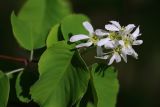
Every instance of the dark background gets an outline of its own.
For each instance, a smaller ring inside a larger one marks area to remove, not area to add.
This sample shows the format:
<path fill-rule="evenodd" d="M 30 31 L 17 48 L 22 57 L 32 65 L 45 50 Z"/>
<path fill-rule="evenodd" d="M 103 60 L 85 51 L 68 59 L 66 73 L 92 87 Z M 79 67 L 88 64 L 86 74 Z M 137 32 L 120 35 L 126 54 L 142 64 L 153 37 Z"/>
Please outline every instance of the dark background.
<path fill-rule="evenodd" d="M 139 55 L 139 60 L 136 60 L 131 57 L 128 58 L 128 63 L 126 64 L 123 62 L 115 65 L 119 71 L 119 76 L 118 74 L 120 85 L 120 91 L 118 97 L 117 107 L 160 107 L 160 48 L 160 2 L 157 0 L 71 0 L 72 5 L 75 13 L 82 13 L 90 17 L 91 21 L 95 28 L 103 28 L 106 23 L 111 20 L 116 20 L 120 22 L 124 26 L 131 23 L 138 25 L 140 25 L 142 36 L 139 38 L 144 40 L 143 45 L 135 47 L 135 49 Z M 10 15 L 12 10 L 18 11 L 23 4 L 24 0 L 0 0 L 0 54 L 9 56 L 27 58 L 29 54 L 27 51 L 21 49 L 14 38 L 12 33 L 10 21 Z M 19 66 L 24 65 L 13 61 L 7 61 L 0 58 L 0 69 L 6 71 L 15 69 Z M 12 95 L 10 99 L 8 107 L 12 107 L 11 105 L 15 105 L 14 107 L 18 107 L 14 102 L 18 101 L 14 99 L 14 94 Z M 27 105 L 22 107 L 31 107 L 31 105 Z"/>

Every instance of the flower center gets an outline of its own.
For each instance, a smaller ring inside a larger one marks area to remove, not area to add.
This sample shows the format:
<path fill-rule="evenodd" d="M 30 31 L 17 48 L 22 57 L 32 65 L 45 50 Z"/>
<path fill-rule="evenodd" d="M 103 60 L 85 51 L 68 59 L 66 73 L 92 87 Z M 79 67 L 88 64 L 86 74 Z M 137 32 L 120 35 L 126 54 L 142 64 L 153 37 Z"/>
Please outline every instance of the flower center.
<path fill-rule="evenodd" d="M 121 50 L 121 46 L 120 48 L 119 46 L 115 48 L 114 51 L 115 52 L 119 53 Z"/>
<path fill-rule="evenodd" d="M 121 31 L 124 31 L 125 29 L 125 27 L 123 25 L 121 28 Z"/>
<path fill-rule="evenodd" d="M 121 39 L 121 36 L 119 35 L 115 32 L 111 32 L 109 35 L 109 38 L 112 40 L 117 40 Z"/>
<path fill-rule="evenodd" d="M 90 42 L 91 40 L 94 44 L 98 44 L 96 43 L 100 40 L 99 39 L 96 35 L 94 35 L 90 38 Z"/>
<path fill-rule="evenodd" d="M 123 39 L 125 47 L 126 46 L 131 45 L 132 41 L 130 38 L 126 37 L 127 38 Z"/>

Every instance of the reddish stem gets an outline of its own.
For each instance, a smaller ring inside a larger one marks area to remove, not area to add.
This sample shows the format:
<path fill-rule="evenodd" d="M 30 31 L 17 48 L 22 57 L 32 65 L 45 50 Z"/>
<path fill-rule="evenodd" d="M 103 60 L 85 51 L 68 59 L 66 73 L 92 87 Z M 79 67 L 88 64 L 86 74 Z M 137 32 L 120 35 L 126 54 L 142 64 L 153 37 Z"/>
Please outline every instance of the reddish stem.
<path fill-rule="evenodd" d="M 23 62 L 25 65 L 26 67 L 28 64 L 28 63 L 27 59 L 23 58 L 13 57 L 4 55 L 0 55 L 0 59 L 13 60 L 14 61 Z"/>

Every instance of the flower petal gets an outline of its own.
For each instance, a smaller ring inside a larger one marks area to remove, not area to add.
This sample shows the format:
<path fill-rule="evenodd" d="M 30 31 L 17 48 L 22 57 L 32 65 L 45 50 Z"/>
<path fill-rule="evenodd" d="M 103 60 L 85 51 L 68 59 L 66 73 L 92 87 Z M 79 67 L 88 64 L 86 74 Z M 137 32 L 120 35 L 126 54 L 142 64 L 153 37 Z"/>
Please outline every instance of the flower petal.
<path fill-rule="evenodd" d="M 119 31 L 120 29 L 114 25 L 110 24 L 106 24 L 108 25 L 105 25 L 105 29 L 109 30 L 110 31 Z"/>
<path fill-rule="evenodd" d="M 140 36 L 139 32 L 140 34 L 139 26 L 138 26 L 136 30 L 133 32 L 131 36 L 135 39 L 139 36 Z"/>
<path fill-rule="evenodd" d="M 132 56 L 136 59 L 138 59 L 138 54 L 133 50 Z"/>
<path fill-rule="evenodd" d="M 131 45 L 128 45 L 128 47 L 126 47 L 126 50 L 128 55 L 132 55 L 134 51 L 134 50 Z"/>
<path fill-rule="evenodd" d="M 88 42 L 86 43 L 82 43 L 76 46 L 76 48 L 87 47 L 91 46 L 93 43 L 92 42 Z"/>
<path fill-rule="evenodd" d="M 105 59 L 105 60 L 109 58 L 109 55 L 105 55 L 106 56 L 96 57 L 98 56 L 94 57 L 100 59 Z"/>
<path fill-rule="evenodd" d="M 105 48 L 111 48 L 112 49 L 116 47 L 115 43 L 113 42 L 115 41 L 110 41 L 106 42 L 105 46 L 104 44 Z"/>
<path fill-rule="evenodd" d="M 96 50 L 97 52 L 97 57 L 100 57 L 104 55 L 102 48 L 103 47 L 97 46 Z"/>
<path fill-rule="evenodd" d="M 88 36 L 83 34 L 78 34 L 80 35 L 74 35 L 70 38 L 70 42 L 75 42 L 80 40 L 89 39 L 89 37 Z"/>
<path fill-rule="evenodd" d="M 117 63 L 121 61 L 121 58 L 119 54 L 117 53 L 115 53 L 115 59 Z"/>
<path fill-rule="evenodd" d="M 83 25 L 87 31 L 91 34 L 95 33 L 94 32 L 94 30 L 91 24 L 87 21 L 85 21 L 84 23 L 83 21 Z"/>
<path fill-rule="evenodd" d="M 96 35 L 101 37 L 102 35 L 102 37 L 110 34 L 106 31 L 101 29 L 97 29 L 95 32 Z"/>
<path fill-rule="evenodd" d="M 125 46 L 125 44 L 123 40 L 119 40 L 119 44 L 122 46 Z"/>
<path fill-rule="evenodd" d="M 121 27 L 119 23 L 120 22 L 114 21 L 109 21 L 113 24 L 118 28 L 121 29 Z"/>
<path fill-rule="evenodd" d="M 111 65 L 115 59 L 115 58 L 116 57 L 114 53 L 110 60 L 108 64 L 109 65 Z"/>
<path fill-rule="evenodd" d="M 105 39 L 101 39 L 97 44 L 98 46 L 102 46 L 106 44 L 108 41 L 109 43 L 110 38 L 103 38 Z"/>
<path fill-rule="evenodd" d="M 128 52 L 128 48 L 124 47 L 123 46 L 121 50 L 122 54 L 128 55 L 126 54 L 130 53 Z"/>
<path fill-rule="evenodd" d="M 134 24 L 130 24 L 125 27 L 125 31 L 129 32 L 130 33 L 135 27 L 135 25 Z"/>
<path fill-rule="evenodd" d="M 127 63 L 127 55 L 123 53 L 121 53 L 121 56 L 126 63 Z"/>
<path fill-rule="evenodd" d="M 133 41 L 133 45 L 141 45 L 143 42 L 143 40 L 135 40 L 137 41 Z"/>

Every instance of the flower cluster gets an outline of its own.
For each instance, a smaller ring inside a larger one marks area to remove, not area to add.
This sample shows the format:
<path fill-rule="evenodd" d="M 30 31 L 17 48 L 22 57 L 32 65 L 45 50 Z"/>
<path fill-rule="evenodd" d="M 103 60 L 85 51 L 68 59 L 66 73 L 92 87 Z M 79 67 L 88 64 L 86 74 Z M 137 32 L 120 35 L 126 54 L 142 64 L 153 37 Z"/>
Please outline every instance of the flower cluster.
<path fill-rule="evenodd" d="M 110 24 L 106 24 L 105 26 L 105 30 L 100 29 L 94 30 L 91 24 L 87 21 L 82 23 L 84 27 L 89 33 L 88 35 L 82 34 L 74 35 L 70 38 L 70 42 L 74 42 L 82 40 L 86 42 L 77 45 L 76 48 L 87 47 L 89 47 L 93 45 L 97 47 L 97 54 L 96 58 L 103 59 L 110 59 L 108 65 L 111 65 L 115 60 L 117 63 L 121 61 L 121 59 L 122 57 L 124 61 L 127 62 L 127 55 L 130 55 L 137 59 L 138 57 L 138 55 L 133 48 L 132 45 L 140 45 L 144 42 L 141 40 L 137 40 L 137 37 L 141 35 L 140 33 L 139 26 L 136 29 L 134 24 L 130 24 L 126 26 L 125 27 L 120 25 L 119 22 L 115 21 L 110 21 Z"/>

